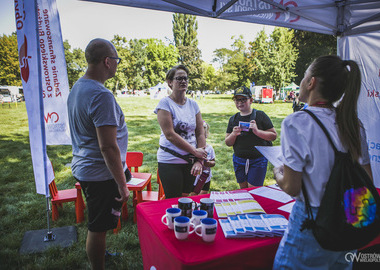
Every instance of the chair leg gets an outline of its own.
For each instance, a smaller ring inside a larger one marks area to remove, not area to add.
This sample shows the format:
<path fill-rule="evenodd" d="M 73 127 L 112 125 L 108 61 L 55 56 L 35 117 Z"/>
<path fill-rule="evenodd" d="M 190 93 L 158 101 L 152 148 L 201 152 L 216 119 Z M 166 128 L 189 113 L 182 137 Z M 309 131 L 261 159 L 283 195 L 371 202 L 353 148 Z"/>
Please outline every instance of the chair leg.
<path fill-rule="evenodd" d="M 78 197 L 75 202 L 76 219 L 76 223 L 82 223 L 84 220 L 84 216 L 83 201 L 82 203 Z"/>
<path fill-rule="evenodd" d="M 113 228 L 113 234 L 118 234 L 118 233 L 121 229 L 121 219 L 119 218 L 117 226 L 114 230 Z"/>
<path fill-rule="evenodd" d="M 56 204 L 52 203 L 52 220 L 54 221 L 58 220 L 59 216 L 58 208 Z"/>
<path fill-rule="evenodd" d="M 121 212 L 121 216 L 124 221 L 128 219 L 128 211 L 127 204 L 125 201 L 122 206 Z"/>

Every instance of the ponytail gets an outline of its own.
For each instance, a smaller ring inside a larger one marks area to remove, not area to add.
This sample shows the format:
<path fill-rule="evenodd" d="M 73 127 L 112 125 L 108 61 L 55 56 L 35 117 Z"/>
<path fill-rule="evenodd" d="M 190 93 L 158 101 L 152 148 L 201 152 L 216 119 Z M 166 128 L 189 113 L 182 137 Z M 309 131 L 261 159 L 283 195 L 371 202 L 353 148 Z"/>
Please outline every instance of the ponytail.
<path fill-rule="evenodd" d="M 338 127 L 338 131 L 339 137 L 342 142 L 343 146 L 347 148 L 350 153 L 352 158 L 357 161 L 361 155 L 360 130 L 361 123 L 357 115 L 357 101 L 360 93 L 361 77 L 360 71 L 357 63 L 351 60 L 346 60 L 342 61 L 340 57 L 331 55 L 317 58 L 311 65 L 311 76 L 317 77 L 320 83 L 319 90 L 322 96 L 332 104 L 340 99 L 341 99 L 336 109 L 336 120 Z"/>
<path fill-rule="evenodd" d="M 342 61 L 343 68 L 347 74 L 347 78 L 345 90 L 344 95 L 341 101 L 338 105 L 336 111 L 336 121 L 338 125 L 339 135 L 342 141 L 343 145 L 349 149 L 352 158 L 357 161 L 361 155 L 360 130 L 361 123 L 358 118 L 357 111 L 357 103 L 360 91 L 361 81 L 361 76 L 359 68 L 357 64 L 351 60 L 346 61 Z"/>

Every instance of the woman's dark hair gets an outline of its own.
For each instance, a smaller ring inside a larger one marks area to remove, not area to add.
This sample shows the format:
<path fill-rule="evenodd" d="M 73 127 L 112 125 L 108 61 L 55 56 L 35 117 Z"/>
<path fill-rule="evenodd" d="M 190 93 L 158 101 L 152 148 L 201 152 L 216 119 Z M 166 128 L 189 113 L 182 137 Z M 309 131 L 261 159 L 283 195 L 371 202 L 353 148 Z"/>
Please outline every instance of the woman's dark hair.
<path fill-rule="evenodd" d="M 177 70 L 184 70 L 187 74 L 188 75 L 189 75 L 189 71 L 187 67 L 184 65 L 180 64 L 180 65 L 175 66 L 168 71 L 166 75 L 166 79 L 168 82 L 168 80 L 172 81 L 174 80 L 174 76 Z"/>
<path fill-rule="evenodd" d="M 314 60 L 310 67 L 310 73 L 312 77 L 316 77 L 319 83 L 319 90 L 322 96 L 330 102 L 331 104 L 337 101 L 343 96 L 336 109 L 336 121 L 338 126 L 339 136 L 343 144 L 349 151 L 353 159 L 357 161 L 361 154 L 360 131 L 361 123 L 357 115 L 357 101 L 359 96 L 361 83 L 361 74 L 357 63 L 351 60 L 343 60 L 339 57 L 330 55 L 331 56 L 323 56 Z"/>

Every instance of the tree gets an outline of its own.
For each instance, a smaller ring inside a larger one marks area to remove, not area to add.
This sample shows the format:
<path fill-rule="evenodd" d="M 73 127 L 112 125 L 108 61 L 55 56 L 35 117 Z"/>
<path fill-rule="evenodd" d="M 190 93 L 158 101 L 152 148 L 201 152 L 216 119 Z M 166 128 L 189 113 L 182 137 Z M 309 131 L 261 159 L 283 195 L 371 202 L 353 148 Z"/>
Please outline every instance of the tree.
<path fill-rule="evenodd" d="M 66 62 L 68 79 L 69 84 L 69 88 L 73 88 L 72 87 L 79 78 L 83 76 L 86 70 L 87 66 L 87 64 L 85 58 L 85 53 L 80 48 L 76 48 L 71 51 L 71 46 L 68 41 L 67 39 L 63 42 L 65 58 Z"/>
<path fill-rule="evenodd" d="M 273 86 L 276 90 L 280 90 L 282 86 L 288 85 L 293 79 L 296 75 L 294 71 L 295 69 L 296 61 L 298 56 L 298 52 L 291 42 L 294 34 L 294 30 L 284 28 L 276 27 L 272 33 L 270 37 L 271 37 L 269 44 L 269 56 L 268 61 L 269 71 L 267 76 L 269 81 Z"/>
<path fill-rule="evenodd" d="M 128 61 L 131 57 L 131 53 L 129 48 L 127 39 L 116 34 L 111 41 L 115 47 L 119 57 L 122 59 L 118 66 L 114 77 L 106 81 L 105 85 L 108 89 L 112 90 L 115 95 L 116 90 L 122 89 L 126 87 L 128 82 L 129 74 L 128 74 L 131 69 L 131 65 L 130 61 Z"/>
<path fill-rule="evenodd" d="M 173 14 L 173 33 L 175 46 L 178 48 L 179 55 L 178 62 L 184 64 L 189 70 L 189 79 L 190 77 L 189 86 L 190 88 L 199 89 L 201 84 L 201 66 L 203 61 L 201 59 L 201 52 L 198 48 L 198 42 L 197 35 L 198 23 L 195 15 L 181 14 Z"/>
<path fill-rule="evenodd" d="M 142 41 L 145 43 L 146 56 L 144 65 L 145 69 L 144 74 L 144 83 L 145 87 L 153 86 L 161 82 L 165 81 L 166 76 L 166 72 L 175 65 L 176 65 L 178 57 L 178 50 L 172 45 L 166 46 L 162 40 L 154 39 L 146 39 Z"/>
<path fill-rule="evenodd" d="M 8 36 L 4 34 L 4 35 L 0 37 L 0 85 L 20 86 L 22 85 L 20 73 L 19 61 L 18 52 L 18 46 L 16 33 L 12 33 L 12 34 Z"/>
<path fill-rule="evenodd" d="M 296 63 L 296 67 L 295 72 L 297 76 L 295 79 L 295 83 L 299 84 L 302 79 L 307 68 L 312 62 L 316 58 L 323 55 L 336 55 L 337 51 L 337 40 L 334 36 L 316 33 L 298 30 L 294 30 L 294 36 L 292 42 L 295 48 L 297 48 L 299 52 L 299 56 Z"/>
<path fill-rule="evenodd" d="M 249 63 L 247 59 L 247 48 L 244 40 L 242 34 L 238 37 L 232 36 L 233 43 L 230 49 L 223 48 L 214 50 L 214 62 L 218 62 L 221 67 L 222 72 L 227 74 L 222 76 L 224 80 L 228 79 L 228 81 L 224 81 L 224 86 L 220 89 L 226 90 L 235 89 L 241 86 L 245 86 L 249 87 L 251 80 L 247 67 Z"/>
<path fill-rule="evenodd" d="M 255 40 L 249 43 L 250 45 L 248 49 L 248 53 L 247 57 L 248 61 L 247 70 L 248 68 L 248 73 L 253 82 L 257 85 L 266 85 L 269 80 L 269 67 L 267 62 L 269 57 L 269 48 L 268 37 L 263 28 L 258 34 Z"/>

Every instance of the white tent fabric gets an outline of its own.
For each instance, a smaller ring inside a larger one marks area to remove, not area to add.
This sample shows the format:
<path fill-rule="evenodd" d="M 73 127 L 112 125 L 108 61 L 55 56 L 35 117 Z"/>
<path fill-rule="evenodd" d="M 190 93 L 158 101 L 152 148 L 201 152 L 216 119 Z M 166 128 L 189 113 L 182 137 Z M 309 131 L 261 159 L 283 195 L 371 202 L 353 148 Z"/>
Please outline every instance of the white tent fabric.
<path fill-rule="evenodd" d="M 359 36 L 350 36 L 341 38 L 338 43 L 338 50 L 341 54 L 342 58 L 355 60 L 359 65 L 362 75 L 362 80 L 361 91 L 358 103 L 358 113 L 366 131 L 368 148 L 370 157 L 373 176 L 376 186 L 380 188 L 380 73 L 379 60 L 380 32 L 375 32 L 373 33 L 363 34 Z"/>
<path fill-rule="evenodd" d="M 152 87 L 149 90 L 151 100 L 152 99 L 161 99 L 169 94 L 170 89 L 169 88 L 167 84 L 168 83 L 158 83 L 156 86 Z"/>

